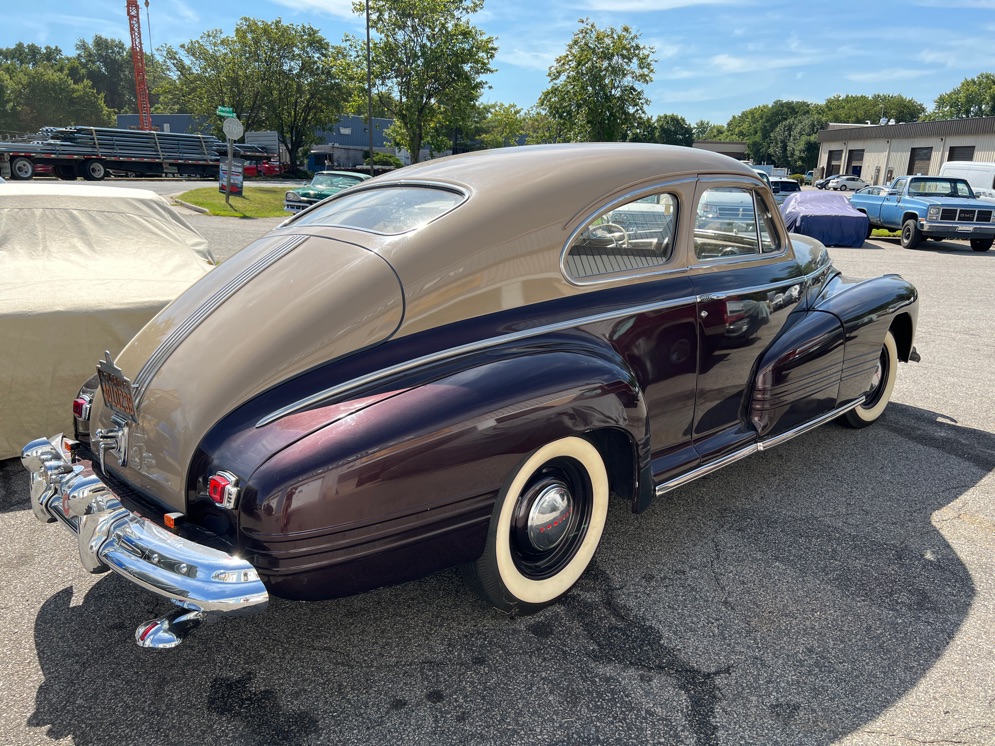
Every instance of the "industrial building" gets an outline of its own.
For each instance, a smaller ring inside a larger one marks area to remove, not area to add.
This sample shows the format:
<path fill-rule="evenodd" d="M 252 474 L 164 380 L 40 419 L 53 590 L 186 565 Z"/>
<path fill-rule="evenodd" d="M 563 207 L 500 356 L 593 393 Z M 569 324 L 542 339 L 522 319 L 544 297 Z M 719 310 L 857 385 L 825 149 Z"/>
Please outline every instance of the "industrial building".
<path fill-rule="evenodd" d="M 815 178 L 843 173 L 857 175 L 874 185 L 887 184 L 901 175 L 937 175 L 943 163 L 950 161 L 972 161 L 995 162 L 995 117 L 976 118 L 875 125 L 833 124 L 819 133 L 820 150 Z"/>

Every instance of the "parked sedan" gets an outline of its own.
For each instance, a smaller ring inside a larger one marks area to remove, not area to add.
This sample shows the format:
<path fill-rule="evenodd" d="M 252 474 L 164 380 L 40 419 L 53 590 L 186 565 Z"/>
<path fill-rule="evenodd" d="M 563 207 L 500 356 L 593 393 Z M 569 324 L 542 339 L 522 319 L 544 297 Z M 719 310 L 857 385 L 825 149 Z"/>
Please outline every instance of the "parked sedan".
<path fill-rule="evenodd" d="M 285 210 L 289 212 L 299 212 L 320 201 L 341 191 L 371 178 L 368 174 L 340 171 L 322 171 L 315 174 L 309 185 L 285 193 Z"/>
<path fill-rule="evenodd" d="M 143 647 L 174 647 L 198 624 L 228 615 L 263 611 L 271 595 L 306 600 L 340 597 L 457 566 L 483 599 L 507 613 L 530 613 L 558 600 L 583 576 L 601 542 L 611 498 L 643 512 L 660 496 L 758 451 L 772 448 L 831 420 L 863 428 L 883 416 L 901 361 L 915 360 L 916 289 L 894 274 L 860 282 L 840 275 L 822 243 L 786 232 L 770 191 L 748 166 L 707 150 L 612 142 L 496 149 L 428 161 L 356 186 L 304 211 L 227 261 L 170 304 L 117 356 L 107 355 L 79 395 L 74 438 L 39 439 L 23 447 L 22 462 L 32 475 L 31 505 L 41 521 L 56 518 L 79 535 L 79 555 L 89 571 L 112 570 L 180 607 L 135 631 Z M 50 550 L 56 568 L 64 564 L 61 542 Z"/>
<path fill-rule="evenodd" d="M 820 179 L 814 181 L 814 186 L 818 189 L 826 189 L 829 183 L 840 176 L 840 174 L 833 174 Z"/>
<path fill-rule="evenodd" d="M 827 188 L 838 191 L 856 191 L 870 184 L 858 176 L 850 175 L 839 176 L 828 183 Z"/>
<path fill-rule="evenodd" d="M 877 196 L 886 194 L 888 190 L 888 186 L 881 186 L 869 185 L 858 189 L 854 196 L 858 194 L 863 195 Z"/>

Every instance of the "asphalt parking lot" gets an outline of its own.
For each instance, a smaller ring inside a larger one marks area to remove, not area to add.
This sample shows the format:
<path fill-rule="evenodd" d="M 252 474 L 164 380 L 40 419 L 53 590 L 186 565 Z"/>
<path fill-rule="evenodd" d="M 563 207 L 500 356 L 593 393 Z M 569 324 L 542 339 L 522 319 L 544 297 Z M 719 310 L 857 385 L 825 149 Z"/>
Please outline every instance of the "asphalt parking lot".
<path fill-rule="evenodd" d="M 275 600 L 264 615 L 225 622 L 197 631 L 176 651 L 142 651 L 131 640 L 136 623 L 160 614 L 167 606 L 114 575 L 88 576 L 79 565 L 73 537 L 57 526 L 38 524 L 28 507 L 26 475 L 15 460 L 0 462 L 0 636 L 6 648 L 0 662 L 0 744 L 425 744 L 824 744 L 995 743 L 995 401 L 991 301 L 995 280 L 995 251 L 974 253 L 962 242 L 928 242 L 915 252 L 901 249 L 896 240 L 874 240 L 859 249 L 830 249 L 837 266 L 854 277 L 898 272 L 918 286 L 921 298 L 917 341 L 922 363 L 901 366 L 892 403 L 881 422 L 860 432 L 829 425 L 674 492 L 637 517 L 616 503 L 593 566 L 566 600 L 531 617 L 507 618 L 487 608 L 449 571 L 406 585 L 315 605 Z M 187 215 L 222 255 L 276 224 Z"/>

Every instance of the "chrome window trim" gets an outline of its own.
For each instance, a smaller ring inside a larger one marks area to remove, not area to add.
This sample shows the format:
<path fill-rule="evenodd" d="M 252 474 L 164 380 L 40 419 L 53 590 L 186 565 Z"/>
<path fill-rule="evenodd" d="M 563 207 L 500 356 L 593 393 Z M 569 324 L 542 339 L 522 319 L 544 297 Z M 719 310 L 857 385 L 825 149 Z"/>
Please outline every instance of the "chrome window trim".
<path fill-rule="evenodd" d="M 136 407 L 140 404 L 152 380 L 161 367 L 187 336 L 191 333 L 211 314 L 250 281 L 300 245 L 307 239 L 307 235 L 292 235 L 251 264 L 217 290 L 187 318 L 170 332 L 140 369 L 133 383 Z"/>
<path fill-rule="evenodd" d="M 677 253 L 676 248 L 677 240 L 674 241 L 675 251 L 667 262 L 656 267 L 631 272 L 602 275 L 592 278 L 577 279 L 571 276 L 567 270 L 567 258 L 570 249 L 577 237 L 596 219 L 606 212 L 622 205 L 652 194 L 664 192 L 668 187 L 695 182 L 697 177 L 691 176 L 656 183 L 630 191 L 600 206 L 587 214 L 567 238 L 561 251 L 559 263 L 561 274 L 567 283 L 576 287 L 587 287 L 625 280 L 642 278 L 672 273 L 676 271 L 686 271 L 686 267 L 677 267 L 673 266 Z M 677 212 L 678 224 L 675 228 L 675 238 L 679 238 L 679 221 L 683 210 L 679 196 L 674 194 Z"/>
<path fill-rule="evenodd" d="M 415 368 L 501 345 L 551 333 L 637 314 L 663 310 L 712 299 L 716 297 L 712 295 L 693 295 L 671 300 L 631 307 L 539 326 L 524 330 L 488 338 L 438 351 L 355 378 L 325 389 L 268 414 L 256 423 L 255 428 L 262 427 L 289 415 L 318 404 L 349 391 Z M 807 275 L 758 286 L 730 291 L 723 295 L 755 293 L 776 289 L 788 282 L 802 283 L 810 281 L 826 268 L 821 267 Z"/>
<path fill-rule="evenodd" d="M 746 177 L 732 176 L 725 178 L 715 176 L 699 178 L 699 182 L 719 183 L 738 182 L 737 186 L 744 185 L 748 188 L 754 200 L 755 211 L 754 222 L 758 232 L 758 247 L 760 246 L 759 237 L 759 215 L 756 211 L 756 200 L 759 198 L 770 215 L 780 244 L 779 251 L 765 252 L 761 251 L 755 254 L 739 255 L 728 257 L 715 257 L 702 264 L 692 244 L 691 253 L 695 263 L 688 266 L 689 270 L 718 266 L 739 262 L 755 262 L 760 259 L 783 258 L 788 255 L 788 249 L 791 244 L 790 234 L 785 229 L 782 221 L 773 216 L 780 214 L 775 201 L 775 209 L 771 211 L 771 206 L 764 195 L 758 192 L 758 187 L 762 188 L 764 185 Z"/>
<path fill-rule="evenodd" d="M 426 223 L 421 224 L 404 231 L 390 233 L 363 228 L 357 226 L 333 223 L 302 226 L 306 228 L 337 228 L 353 230 L 373 235 L 388 237 L 394 237 L 408 234 L 440 219 L 462 206 L 471 196 L 470 191 L 456 185 L 439 182 L 416 180 L 402 180 L 370 185 L 369 180 L 365 180 L 358 185 L 349 188 L 317 202 L 280 224 L 277 228 L 293 227 L 299 217 L 311 211 L 319 205 L 323 205 L 335 200 L 368 191 L 376 191 L 404 187 L 431 188 L 454 193 L 463 198 L 450 208 Z"/>

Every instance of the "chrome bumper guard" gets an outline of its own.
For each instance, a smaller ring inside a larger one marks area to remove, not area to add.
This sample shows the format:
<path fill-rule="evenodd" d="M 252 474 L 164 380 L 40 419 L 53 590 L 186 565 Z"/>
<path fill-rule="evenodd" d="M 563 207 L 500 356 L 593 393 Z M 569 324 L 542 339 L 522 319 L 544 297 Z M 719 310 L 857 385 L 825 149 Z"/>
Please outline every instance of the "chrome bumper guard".
<path fill-rule="evenodd" d="M 209 623 L 224 616 L 257 613 L 265 610 L 270 598 L 256 571 L 247 561 L 180 537 L 128 510 L 102 480 L 92 473 L 85 462 L 73 464 L 65 454 L 62 434 L 49 439 L 33 440 L 22 449 L 21 463 L 30 472 L 30 493 L 32 509 L 39 521 L 47 523 L 57 519 L 77 535 L 80 558 L 85 569 L 93 574 L 111 570 L 151 592 L 170 600 L 181 608 L 166 616 L 141 624 L 136 632 L 136 640 L 142 647 L 165 648 L 178 646 L 188 633 L 202 623 Z"/>

